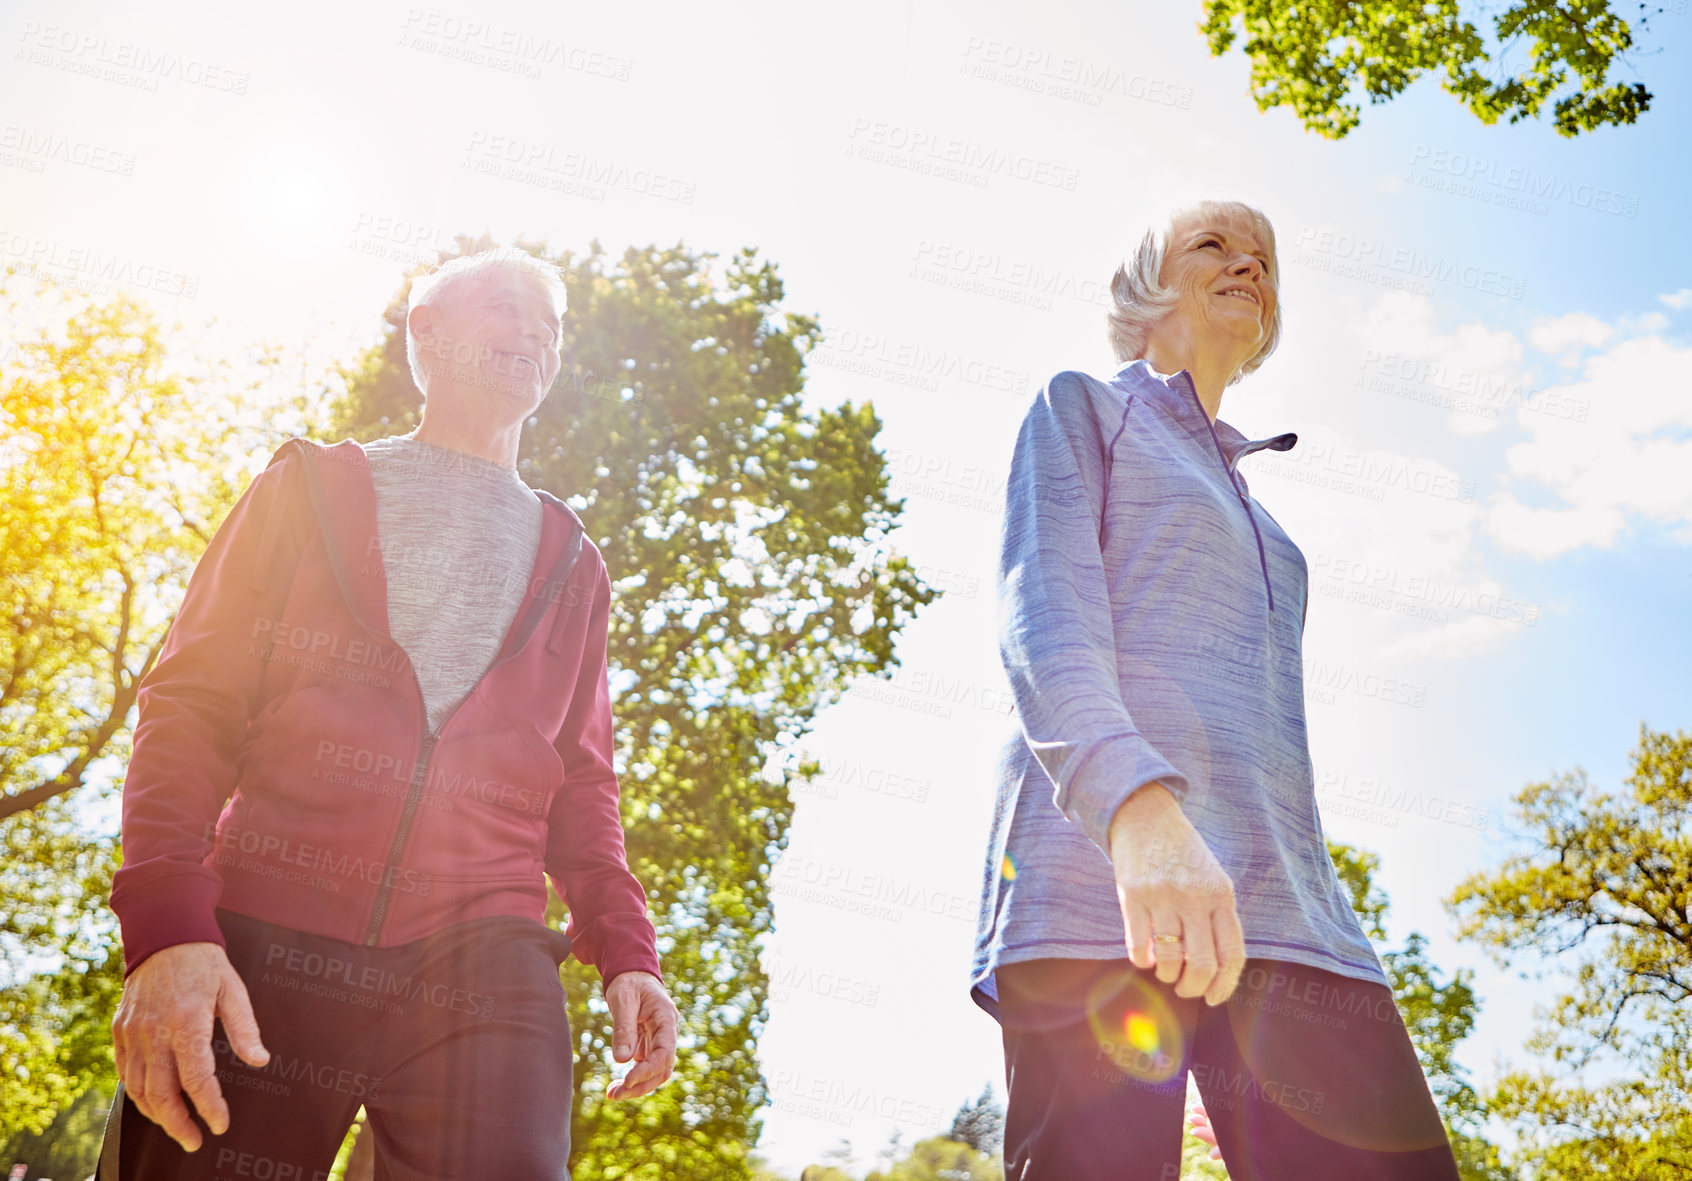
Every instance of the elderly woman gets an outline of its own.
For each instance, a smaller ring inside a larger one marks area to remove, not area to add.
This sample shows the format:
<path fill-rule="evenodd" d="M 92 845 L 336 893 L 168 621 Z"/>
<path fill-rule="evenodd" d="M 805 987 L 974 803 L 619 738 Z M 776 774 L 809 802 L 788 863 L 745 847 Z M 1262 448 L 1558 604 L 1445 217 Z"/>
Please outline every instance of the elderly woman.
<path fill-rule="evenodd" d="M 1239 462 L 1255 451 L 1291 449 L 1295 434 L 1250 440 L 1217 416 L 1225 389 L 1260 366 L 1277 344 L 1281 322 L 1273 228 L 1258 210 L 1233 202 L 1206 202 L 1178 212 L 1114 277 L 1108 330 L 1121 366 L 1107 381 L 1070 371 L 1053 377 L 1026 413 L 1011 463 L 1000 567 L 1001 649 L 1022 725 L 1002 754 L 971 994 L 1002 1024 L 1008 1089 L 1004 1160 L 1014 1181 L 1167 1181 L 1179 1175 L 1186 1073 L 1193 1072 L 1224 1158 L 1234 1178 L 1456 1179 L 1451 1149 L 1383 972 L 1330 862 L 1317 811 L 1303 708 L 1301 638 L 1307 601 L 1306 564 L 1297 546 L 1250 494 Z"/>

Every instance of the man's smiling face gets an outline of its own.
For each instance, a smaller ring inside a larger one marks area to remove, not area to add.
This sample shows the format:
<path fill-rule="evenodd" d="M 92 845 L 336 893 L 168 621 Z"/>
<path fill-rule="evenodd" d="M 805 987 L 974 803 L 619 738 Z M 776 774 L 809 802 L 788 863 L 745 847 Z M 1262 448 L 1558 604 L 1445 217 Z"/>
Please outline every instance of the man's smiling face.
<path fill-rule="evenodd" d="M 445 379 L 453 384 L 524 402 L 525 415 L 542 402 L 561 368 L 561 314 L 545 282 L 518 267 L 496 267 L 487 275 L 465 280 L 438 304 L 426 304 L 413 311 L 427 313 L 415 327 L 432 375 L 431 385 Z"/>

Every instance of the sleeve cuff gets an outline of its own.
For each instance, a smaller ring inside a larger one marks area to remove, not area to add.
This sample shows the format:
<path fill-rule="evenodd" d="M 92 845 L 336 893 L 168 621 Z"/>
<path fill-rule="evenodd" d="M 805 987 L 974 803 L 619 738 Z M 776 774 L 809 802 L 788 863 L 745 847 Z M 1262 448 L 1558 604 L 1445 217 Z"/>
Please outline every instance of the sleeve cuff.
<path fill-rule="evenodd" d="M 595 922 L 591 933 L 570 932 L 579 952 L 586 943 L 594 947 L 590 962 L 598 968 L 603 984 L 609 984 L 617 975 L 630 971 L 645 971 L 662 980 L 661 966 L 655 947 L 655 930 L 646 915 L 631 915 L 626 917 L 602 918 Z"/>
<path fill-rule="evenodd" d="M 1188 792 L 1188 781 L 1142 737 L 1135 734 L 1101 743 L 1083 765 L 1075 773 L 1064 812 L 1108 857 L 1110 850 L 1109 829 L 1118 809 L 1139 788 L 1153 781 L 1161 782 L 1181 803 Z"/>
<path fill-rule="evenodd" d="M 192 870 L 158 879 L 140 890 L 113 891 L 112 907 L 119 917 L 124 951 L 126 977 L 151 955 L 167 947 L 185 943 L 206 942 L 227 946 L 214 912 L 222 893 L 222 882 L 196 867 Z"/>

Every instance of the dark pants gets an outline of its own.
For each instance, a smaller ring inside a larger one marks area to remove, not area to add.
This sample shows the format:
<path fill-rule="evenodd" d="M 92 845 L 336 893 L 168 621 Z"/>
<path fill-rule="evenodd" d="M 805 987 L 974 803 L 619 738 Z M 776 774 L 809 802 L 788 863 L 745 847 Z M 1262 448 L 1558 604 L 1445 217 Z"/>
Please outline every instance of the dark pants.
<path fill-rule="evenodd" d="M 186 1153 L 119 1090 L 109 1121 L 98 1176 L 101 1181 L 325 1181 L 344 1136 L 361 1104 L 375 1139 L 378 1181 L 553 1177 L 566 1181 L 574 1059 L 558 969 L 569 950 L 568 938 L 526 918 L 503 917 L 458 924 L 417 942 L 389 948 L 364 947 L 218 911 L 231 962 L 246 984 L 270 1062 L 260 1069 L 233 1059 L 220 1022 L 213 1031 L 218 1080 L 231 1112 L 228 1132 L 215 1137 L 200 1123 L 204 1141 L 198 1152 Z"/>
<path fill-rule="evenodd" d="M 1187 1074 L 1193 1074 L 1233 1181 L 1458 1181 L 1454 1158 L 1404 1024 L 1386 987 L 1299 964 L 1250 959 L 1231 1001 L 1212 1009 L 1199 998 L 1185 999 L 1127 961 L 1053 960 L 1008 964 L 996 972 L 1008 1086 L 1004 1152 L 1007 1181 L 1175 1181 L 1180 1172 Z"/>

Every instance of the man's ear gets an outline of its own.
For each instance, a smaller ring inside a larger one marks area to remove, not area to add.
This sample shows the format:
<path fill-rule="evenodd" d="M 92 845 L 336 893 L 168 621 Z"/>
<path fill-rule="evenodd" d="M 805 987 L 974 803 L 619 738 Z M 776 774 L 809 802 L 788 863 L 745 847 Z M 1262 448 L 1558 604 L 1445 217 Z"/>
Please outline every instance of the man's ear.
<path fill-rule="evenodd" d="M 406 321 L 407 331 L 421 346 L 432 342 L 438 327 L 439 316 L 436 310 L 426 305 L 418 305 L 409 310 Z"/>

